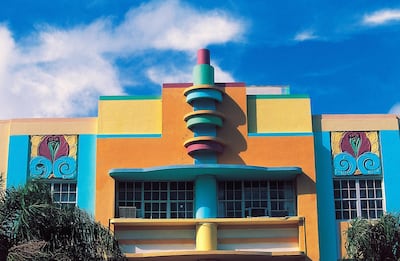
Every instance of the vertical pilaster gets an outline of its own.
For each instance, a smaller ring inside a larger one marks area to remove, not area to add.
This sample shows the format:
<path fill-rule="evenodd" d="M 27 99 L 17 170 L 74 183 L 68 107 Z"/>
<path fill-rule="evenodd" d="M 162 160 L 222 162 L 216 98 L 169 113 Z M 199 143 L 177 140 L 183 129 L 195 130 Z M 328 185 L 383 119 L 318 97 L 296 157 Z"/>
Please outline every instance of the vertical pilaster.
<path fill-rule="evenodd" d="M 195 185 L 195 218 L 217 218 L 217 182 L 214 176 L 210 175 L 202 175 L 196 178 Z"/>
<path fill-rule="evenodd" d="M 80 208 L 85 210 L 90 214 L 94 216 L 95 212 L 96 174 L 96 135 L 84 134 L 86 135 L 79 135 L 78 148 L 78 172 L 77 179 L 78 193 L 77 204 Z"/>
<path fill-rule="evenodd" d="M 400 196 L 400 191 L 398 187 L 399 183 L 399 162 L 400 158 L 399 154 L 400 146 L 400 139 L 398 130 L 386 130 L 380 132 L 381 149 L 383 166 L 383 175 L 385 188 L 386 212 L 399 213 L 400 211 L 400 204 L 399 200 Z"/>
<path fill-rule="evenodd" d="M 8 188 L 13 187 L 24 186 L 26 183 L 28 175 L 29 153 L 29 135 L 18 135 L 16 136 L 10 136 L 8 159 L 7 183 L 6 186 Z"/>
<path fill-rule="evenodd" d="M 335 212 L 332 175 L 333 171 L 332 166 L 332 160 L 330 136 L 329 132 L 314 132 L 315 148 L 315 156 L 317 181 L 317 198 L 319 237 L 319 244 L 321 260 L 336 260 L 339 258 L 337 242 L 339 241 L 335 216 Z"/>

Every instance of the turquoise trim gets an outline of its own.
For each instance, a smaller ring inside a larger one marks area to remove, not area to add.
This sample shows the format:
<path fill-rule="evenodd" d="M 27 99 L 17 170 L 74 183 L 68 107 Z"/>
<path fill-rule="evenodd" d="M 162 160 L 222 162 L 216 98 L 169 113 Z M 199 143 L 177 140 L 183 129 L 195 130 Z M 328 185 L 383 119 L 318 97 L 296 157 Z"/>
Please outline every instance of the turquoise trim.
<path fill-rule="evenodd" d="M 196 164 L 194 165 L 179 165 L 163 166 L 147 168 L 135 168 L 129 169 L 125 168 L 115 169 L 111 169 L 109 173 L 111 177 L 117 180 L 133 180 L 131 179 L 146 181 L 156 180 L 175 181 L 194 181 L 198 176 L 205 175 L 214 175 L 217 180 L 257 180 L 262 179 L 285 180 L 289 180 L 302 173 L 302 169 L 299 167 L 268 167 L 228 164 Z"/>
<path fill-rule="evenodd" d="M 317 188 L 317 202 L 318 220 L 319 236 L 320 260 L 339 260 L 337 241 L 338 243 L 338 234 L 335 216 L 334 198 L 333 191 L 333 182 L 332 175 L 333 171 L 332 166 L 332 159 L 330 145 L 330 132 L 314 132 L 315 153 Z"/>
<path fill-rule="evenodd" d="M 200 99 L 198 100 L 194 100 L 191 105 L 193 106 L 193 110 L 195 111 L 202 110 L 214 110 L 215 112 L 216 108 L 215 102 L 214 100 L 206 99 Z"/>
<path fill-rule="evenodd" d="M 193 131 L 194 135 L 194 137 L 209 136 L 217 137 L 217 132 L 215 126 L 203 125 L 195 125 L 191 130 Z"/>
<path fill-rule="evenodd" d="M 209 99 L 214 100 L 220 102 L 222 102 L 222 94 L 219 90 L 215 89 L 194 89 L 187 93 L 186 100 L 187 103 L 192 103 L 192 101 L 199 99 Z"/>
<path fill-rule="evenodd" d="M 133 96 L 101 96 L 100 95 L 99 100 L 154 100 L 161 99 L 161 96 L 153 95 L 137 95 Z"/>
<path fill-rule="evenodd" d="M 286 86 L 282 88 L 283 90 L 282 89 L 283 93 L 283 94 L 290 95 L 290 87 L 288 86 Z"/>
<path fill-rule="evenodd" d="M 78 192 L 77 205 L 93 216 L 95 215 L 95 207 L 96 185 L 96 135 L 92 134 L 86 134 L 84 135 L 79 135 L 78 146 L 78 171 L 77 184 Z"/>
<path fill-rule="evenodd" d="M 9 142 L 8 165 L 7 177 L 6 184 L 6 188 L 24 186 L 26 183 L 28 175 L 29 164 L 30 138 L 28 135 L 18 135 L 16 136 L 10 136 Z"/>
<path fill-rule="evenodd" d="M 197 153 L 195 160 L 194 158 L 194 163 L 195 165 L 200 164 L 217 164 L 217 157 L 215 153 L 209 153 L 205 152 L 207 153 Z"/>
<path fill-rule="evenodd" d="M 76 169 L 77 162 L 73 157 L 63 156 L 60 157 L 53 162 L 47 158 L 43 156 L 36 156 L 30 160 L 29 165 L 29 178 L 32 179 L 46 179 L 44 180 L 50 179 L 51 175 L 55 179 L 76 180 L 77 172 L 77 167 Z"/>
<path fill-rule="evenodd" d="M 198 177 L 195 181 L 195 218 L 217 218 L 217 182 L 215 177 L 210 175 L 204 175 Z"/>
<path fill-rule="evenodd" d="M 280 132 L 274 133 L 270 132 L 272 133 L 248 133 L 248 136 L 251 137 L 276 137 L 285 136 L 283 137 L 292 136 L 311 136 L 315 135 L 311 132 Z"/>
<path fill-rule="evenodd" d="M 246 96 L 250 99 L 302 99 L 307 98 L 307 99 L 311 98 L 307 95 L 295 94 L 273 94 L 269 95 L 248 95 Z"/>
<path fill-rule="evenodd" d="M 163 135 L 159 134 L 99 134 L 98 133 L 97 138 L 101 139 L 106 138 L 159 138 Z"/>
<path fill-rule="evenodd" d="M 398 130 L 385 130 L 379 132 L 380 136 L 381 148 L 381 160 L 383 164 L 383 174 L 385 189 L 384 188 L 385 193 L 386 209 L 387 212 L 400 213 L 400 204 L 399 173 L 400 151 L 400 138 Z"/>

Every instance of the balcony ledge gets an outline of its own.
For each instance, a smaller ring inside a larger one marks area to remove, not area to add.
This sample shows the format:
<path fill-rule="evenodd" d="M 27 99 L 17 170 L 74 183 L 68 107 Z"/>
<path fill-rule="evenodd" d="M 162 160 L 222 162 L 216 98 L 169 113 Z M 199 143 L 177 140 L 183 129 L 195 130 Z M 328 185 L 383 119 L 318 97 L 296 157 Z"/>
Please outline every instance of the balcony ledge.
<path fill-rule="evenodd" d="M 220 226 L 238 226 L 242 225 L 251 226 L 265 226 L 298 225 L 302 225 L 304 221 L 304 217 L 294 216 L 290 217 L 258 217 L 236 218 L 218 218 L 196 219 L 154 219 L 132 218 L 115 218 L 110 220 L 110 224 L 120 227 L 128 226 L 131 227 L 143 227 L 147 226 L 156 227 L 164 227 L 171 226 L 178 227 L 193 226 L 198 224 L 209 223 L 214 223 Z"/>
<path fill-rule="evenodd" d="M 218 250 L 213 250 L 209 251 L 185 251 L 163 252 L 141 253 L 134 254 L 132 253 L 126 254 L 127 260 L 144 260 L 148 261 L 157 260 L 165 261 L 174 260 L 178 261 L 199 260 L 217 260 L 221 261 L 228 260 L 250 260 L 254 261 L 263 260 L 306 260 L 306 256 L 304 252 L 300 251 L 274 252 L 245 251 Z"/>

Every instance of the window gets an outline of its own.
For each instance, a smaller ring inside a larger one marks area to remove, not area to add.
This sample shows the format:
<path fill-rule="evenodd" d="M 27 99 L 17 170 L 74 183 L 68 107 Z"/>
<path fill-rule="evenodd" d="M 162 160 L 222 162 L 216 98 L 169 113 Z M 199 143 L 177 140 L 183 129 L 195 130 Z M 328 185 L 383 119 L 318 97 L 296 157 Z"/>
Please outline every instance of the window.
<path fill-rule="evenodd" d="M 345 219 L 352 219 L 357 217 L 361 217 L 371 219 L 379 218 L 383 213 L 383 200 L 382 183 L 381 179 L 338 179 L 334 180 L 334 195 L 335 203 L 336 219 L 340 220 Z"/>
<path fill-rule="evenodd" d="M 58 203 L 62 206 L 75 206 L 77 202 L 77 187 L 76 183 L 51 183 L 51 193 L 53 197 L 53 202 Z"/>
<path fill-rule="evenodd" d="M 294 185 L 292 181 L 224 181 L 218 183 L 218 209 L 219 217 L 235 217 L 258 216 L 292 216 L 296 214 L 295 207 L 295 198 Z"/>
<path fill-rule="evenodd" d="M 193 182 L 118 182 L 117 193 L 117 207 L 136 207 L 137 211 L 137 217 L 150 218 L 193 218 Z"/>

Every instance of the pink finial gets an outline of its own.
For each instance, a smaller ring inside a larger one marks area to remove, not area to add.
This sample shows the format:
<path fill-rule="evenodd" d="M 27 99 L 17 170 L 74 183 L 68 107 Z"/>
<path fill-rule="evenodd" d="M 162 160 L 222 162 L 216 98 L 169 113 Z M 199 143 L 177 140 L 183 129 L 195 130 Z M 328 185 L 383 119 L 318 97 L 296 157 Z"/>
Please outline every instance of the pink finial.
<path fill-rule="evenodd" d="M 210 64 L 210 53 L 208 49 L 199 49 L 197 55 L 197 64 Z"/>

